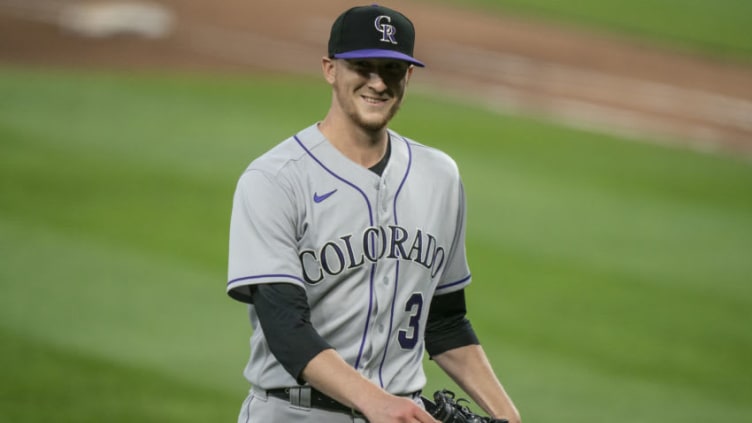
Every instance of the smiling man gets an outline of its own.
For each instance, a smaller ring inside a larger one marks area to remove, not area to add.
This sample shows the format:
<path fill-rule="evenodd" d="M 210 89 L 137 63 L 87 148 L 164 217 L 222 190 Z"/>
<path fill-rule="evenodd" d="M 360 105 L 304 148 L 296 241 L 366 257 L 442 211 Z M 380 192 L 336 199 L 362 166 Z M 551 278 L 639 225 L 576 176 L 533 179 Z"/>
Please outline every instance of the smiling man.
<path fill-rule="evenodd" d="M 415 33 L 409 18 L 389 8 L 374 5 L 350 8 L 336 19 L 331 30 L 328 56 L 322 58 L 322 74 L 332 88 L 331 105 L 324 119 L 284 141 L 251 163 L 238 181 L 232 210 L 227 293 L 234 299 L 248 303 L 252 328 L 251 355 L 244 373 L 252 388 L 242 407 L 238 422 L 304 422 L 327 423 L 364 422 L 436 422 L 420 399 L 426 380 L 422 365 L 424 350 L 491 416 L 519 423 L 519 414 L 495 374 L 466 315 L 464 290 L 472 281 L 465 253 L 465 196 L 457 165 L 448 155 L 389 130 L 388 125 L 400 107 L 414 69 L 425 65 L 413 57 Z"/>

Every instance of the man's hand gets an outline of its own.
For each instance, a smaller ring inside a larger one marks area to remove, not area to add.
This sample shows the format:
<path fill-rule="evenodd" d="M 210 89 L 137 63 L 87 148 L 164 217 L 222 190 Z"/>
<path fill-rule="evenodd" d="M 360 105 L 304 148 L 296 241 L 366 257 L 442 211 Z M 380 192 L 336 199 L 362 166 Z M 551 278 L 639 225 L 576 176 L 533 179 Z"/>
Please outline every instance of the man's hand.
<path fill-rule="evenodd" d="M 394 396 L 385 392 L 371 401 L 360 410 L 367 418 L 370 423 L 440 423 L 424 410 L 409 398 Z"/>
<path fill-rule="evenodd" d="M 453 349 L 432 357 L 435 361 L 457 384 L 467 394 L 489 415 L 499 419 L 506 418 L 511 423 L 521 423 L 520 415 L 514 404 L 496 376 L 485 353 L 480 345 L 470 345 Z"/>
<path fill-rule="evenodd" d="M 418 405 L 409 398 L 391 395 L 378 386 L 366 379 L 349 365 L 332 349 L 323 351 L 313 358 L 303 370 L 303 378 L 320 391 L 347 406 L 359 411 L 367 417 L 369 423 L 440 423 Z"/>
<path fill-rule="evenodd" d="M 473 412 L 468 406 L 469 402 L 464 399 L 456 399 L 455 394 L 451 391 L 445 389 L 434 393 L 434 399 L 435 403 L 426 398 L 422 398 L 427 411 L 435 418 L 439 420 L 443 423 L 510 423 L 506 418 L 498 419 L 479 415 Z"/>

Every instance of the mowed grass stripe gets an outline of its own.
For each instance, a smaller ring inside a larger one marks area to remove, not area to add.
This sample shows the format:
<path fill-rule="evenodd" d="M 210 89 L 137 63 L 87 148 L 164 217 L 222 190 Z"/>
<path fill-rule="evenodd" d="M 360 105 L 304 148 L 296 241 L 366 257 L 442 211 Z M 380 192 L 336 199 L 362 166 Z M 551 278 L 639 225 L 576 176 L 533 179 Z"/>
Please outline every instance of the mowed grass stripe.
<path fill-rule="evenodd" d="M 39 141 L 39 136 L 19 135 L 0 127 L 0 136 L 7 140 L 3 148 L 2 168 L 0 174 L 5 197 L 0 200 L 2 212 L 30 223 L 42 223 L 68 231 L 120 242 L 141 249 L 192 260 L 192 264 L 212 268 L 225 259 L 226 254 L 219 251 L 226 246 L 226 231 L 218 232 L 215 226 L 204 222 L 228 221 L 227 209 L 231 203 L 233 186 L 229 181 L 225 184 L 209 181 L 201 175 L 149 162 L 142 163 L 135 159 L 123 159 L 116 154 L 91 157 L 87 147 L 64 149 L 65 142 L 49 146 Z"/>
<path fill-rule="evenodd" d="M 187 384 L 183 381 L 165 376 L 156 371 L 88 355 L 85 350 L 72 350 L 30 340 L 23 336 L 0 329 L 0 356 L 4 361 L 3 382 L 0 388 L 0 421 L 19 423 L 33 423 L 45 421 L 85 423 L 90 422 L 147 422 L 232 421 L 237 417 L 238 403 L 242 398 L 242 393 L 232 395 L 203 386 Z"/>
<path fill-rule="evenodd" d="M 81 351 L 90 356 L 151 370 L 185 382 L 231 393 L 247 389 L 240 373 L 248 354 L 246 335 L 250 335 L 246 309 L 224 296 L 225 274 L 221 269 L 207 271 L 190 262 L 135 249 L 42 224 L 31 226 L 0 214 L 0 251 L 3 255 L 0 270 L 0 327 L 28 337 L 29 341 L 40 342 L 66 350 Z"/>
<path fill-rule="evenodd" d="M 752 61 L 752 38 L 749 30 L 748 17 L 752 15 L 752 3 L 745 0 L 690 1 L 666 0 L 635 1 L 613 0 L 607 2 L 595 0 L 583 0 L 575 2 L 562 2 L 554 0 L 509 0 L 502 2 L 494 0 L 472 0 L 461 2 L 462 7 L 473 7 L 496 13 L 513 13 L 581 27 L 617 35 L 624 35 L 660 46 L 717 56 L 723 56 L 747 62 Z M 461 3 L 454 0 L 445 0 L 453 3 Z"/>

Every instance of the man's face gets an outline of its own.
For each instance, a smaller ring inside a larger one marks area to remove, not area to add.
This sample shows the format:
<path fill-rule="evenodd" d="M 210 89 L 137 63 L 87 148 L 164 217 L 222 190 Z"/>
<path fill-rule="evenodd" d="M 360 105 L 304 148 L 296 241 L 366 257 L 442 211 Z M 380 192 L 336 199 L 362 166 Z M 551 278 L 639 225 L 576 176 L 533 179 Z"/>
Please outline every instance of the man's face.
<path fill-rule="evenodd" d="M 357 125 L 369 131 L 376 131 L 385 127 L 400 107 L 405 92 L 406 84 L 414 68 L 408 63 L 400 60 L 386 59 L 355 59 L 349 60 L 325 59 L 325 74 L 328 81 L 333 87 L 334 99 L 344 114 Z M 328 66 L 326 60 L 332 60 Z"/>

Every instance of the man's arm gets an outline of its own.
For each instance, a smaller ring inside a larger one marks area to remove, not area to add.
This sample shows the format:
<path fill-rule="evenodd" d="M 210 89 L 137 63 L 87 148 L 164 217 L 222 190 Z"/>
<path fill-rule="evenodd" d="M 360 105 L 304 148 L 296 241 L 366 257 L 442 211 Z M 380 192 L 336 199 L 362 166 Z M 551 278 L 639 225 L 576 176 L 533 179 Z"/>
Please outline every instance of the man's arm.
<path fill-rule="evenodd" d="M 301 384 L 307 382 L 312 386 L 343 404 L 359 411 L 368 417 L 370 422 L 382 422 L 387 423 L 410 422 L 433 423 L 437 422 L 430 415 L 409 399 L 391 395 L 374 384 L 364 377 L 342 359 L 338 353 L 322 339 L 310 323 L 310 312 L 305 292 L 301 287 L 284 283 L 256 285 L 251 291 L 257 314 L 272 352 L 289 373 Z"/>
<path fill-rule="evenodd" d="M 322 392 L 347 406 L 358 410 L 364 414 L 370 423 L 396 423 L 407 422 L 436 423 L 437 421 L 410 399 L 392 395 L 377 386 L 364 377 L 348 364 L 332 348 L 323 351 L 313 358 L 303 370 L 302 377 L 310 384 Z"/>
<path fill-rule="evenodd" d="M 495 374 L 489 361 L 484 351 L 480 345 L 468 345 L 446 351 L 432 357 L 435 362 L 489 415 L 496 418 L 506 418 L 511 423 L 520 423 L 521 419 L 518 411 Z"/>
<path fill-rule="evenodd" d="M 434 297 L 430 307 L 426 332 L 426 349 L 433 360 L 480 406 L 492 417 L 508 419 L 510 423 L 520 423 L 519 413 L 497 378 L 477 337 L 470 322 L 466 317 L 466 304 L 464 290 L 460 290 Z"/>

